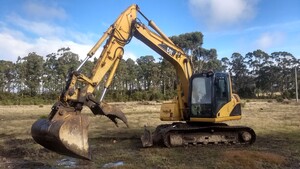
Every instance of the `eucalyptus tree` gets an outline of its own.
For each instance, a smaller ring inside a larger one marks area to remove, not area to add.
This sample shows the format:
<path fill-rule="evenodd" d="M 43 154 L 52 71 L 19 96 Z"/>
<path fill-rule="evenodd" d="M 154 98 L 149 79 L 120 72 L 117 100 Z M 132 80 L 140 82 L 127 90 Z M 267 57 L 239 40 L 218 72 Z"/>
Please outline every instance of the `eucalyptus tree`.
<path fill-rule="evenodd" d="M 221 59 L 221 70 L 227 72 L 231 72 L 231 63 L 228 57 L 224 57 L 222 58 Z"/>
<path fill-rule="evenodd" d="M 34 96 L 38 94 L 41 88 L 41 79 L 43 72 L 43 66 L 44 62 L 43 57 L 39 55 L 34 52 L 30 53 L 28 55 L 22 59 L 25 61 L 21 64 L 24 64 L 24 68 L 25 72 L 24 73 L 25 79 L 24 83 L 28 89 L 30 96 Z"/>
<path fill-rule="evenodd" d="M 245 97 L 250 97 L 253 95 L 253 91 L 251 90 L 251 86 L 249 83 L 249 79 L 247 66 L 245 62 L 245 58 L 239 53 L 233 53 L 231 57 L 231 63 L 230 61 L 231 66 L 231 70 L 232 78 L 234 86 L 233 87 L 235 91 L 239 93 L 240 96 Z"/>
<path fill-rule="evenodd" d="M 247 53 L 245 56 L 245 62 L 247 63 L 250 75 L 255 76 L 257 76 L 258 72 L 261 67 L 273 65 L 274 64 L 273 60 L 271 56 L 265 52 L 259 49 L 252 52 Z"/>
<path fill-rule="evenodd" d="M 73 53 L 69 47 L 65 48 L 58 49 L 57 54 L 58 58 L 57 60 L 58 64 L 57 68 L 58 78 L 58 83 L 61 85 L 60 88 L 63 89 L 65 85 L 66 80 L 71 72 L 72 72 L 76 69 L 79 64 L 79 58 L 78 54 Z"/>
<path fill-rule="evenodd" d="M 0 91 L 5 92 L 11 92 L 13 90 L 14 84 L 13 84 L 15 77 L 15 65 L 14 63 L 10 61 L 0 60 Z"/>
<path fill-rule="evenodd" d="M 43 65 L 44 70 L 43 73 L 42 79 L 43 83 L 44 92 L 49 93 L 47 92 L 52 93 L 56 92 L 60 89 L 60 85 L 57 82 L 59 81 L 58 66 L 58 62 L 56 53 L 52 53 L 47 55 L 46 54 L 46 59 L 44 64 Z"/>
<path fill-rule="evenodd" d="M 200 32 L 190 32 L 192 33 L 188 33 L 177 35 L 179 36 L 173 36 L 169 38 L 174 42 L 175 46 L 176 45 L 182 49 L 189 58 L 193 68 L 195 64 L 195 61 L 200 60 L 202 55 L 201 55 L 203 40 L 203 34 Z M 195 69 L 194 69 L 195 71 L 197 70 Z"/>
<path fill-rule="evenodd" d="M 134 89 L 137 89 L 138 70 L 138 66 L 135 62 L 135 61 L 130 58 L 126 60 L 126 63 L 128 72 L 125 76 L 126 82 L 126 89 L 129 90 L 129 95 L 130 97 Z"/>
<path fill-rule="evenodd" d="M 276 65 L 280 71 L 276 75 L 278 83 L 277 86 L 282 95 L 285 95 L 285 97 L 289 97 L 289 95 L 287 92 L 287 91 L 292 89 L 293 88 L 294 76 L 293 74 L 295 65 L 296 66 L 299 65 L 299 60 L 296 59 L 291 53 L 285 52 L 273 52 L 271 55 L 274 59 L 276 63 Z"/>
<path fill-rule="evenodd" d="M 176 75 L 176 71 L 174 67 L 170 62 L 165 59 L 161 59 L 160 63 L 161 79 L 161 90 L 163 94 L 166 98 L 170 98 L 174 96 L 174 90 L 176 86 L 174 86 L 177 79 Z"/>
<path fill-rule="evenodd" d="M 17 93 L 21 93 L 20 92 L 25 90 L 25 83 L 24 85 L 25 79 L 25 74 L 26 70 L 24 64 L 23 65 L 24 60 L 19 55 L 15 64 L 15 80 L 14 80 L 16 88 L 15 89 Z"/>
<path fill-rule="evenodd" d="M 116 89 L 117 93 L 123 97 L 125 97 L 122 95 L 124 95 L 127 89 L 127 85 L 126 82 L 127 78 L 126 78 L 129 73 L 128 70 L 128 66 L 125 61 L 126 60 L 122 59 L 121 60 L 118 67 L 112 83 L 113 83 L 113 87 Z"/>
<path fill-rule="evenodd" d="M 245 62 L 247 65 L 249 76 L 249 83 L 255 85 L 254 91 L 258 97 L 261 93 L 265 93 L 269 92 L 273 93 L 273 88 L 271 88 L 270 85 L 275 82 L 270 80 L 274 78 L 269 76 L 274 74 L 272 74 L 268 73 L 271 72 L 274 67 L 274 61 L 273 57 L 261 50 L 259 49 L 252 52 L 248 52 L 245 56 Z M 265 86 L 270 86 L 269 87 L 270 88 L 267 87 Z M 276 71 L 275 68 L 274 71 Z M 270 79 L 268 80 L 266 80 L 266 79 Z M 268 76 L 270 77 L 265 77 Z"/>
<path fill-rule="evenodd" d="M 194 71 L 194 73 L 199 72 L 201 72 L 207 70 L 212 70 L 219 71 L 223 68 L 221 66 L 221 62 L 217 57 L 217 50 L 215 49 L 206 49 L 202 48 L 203 40 L 203 34 L 200 32 L 192 32 L 190 33 L 181 34 L 179 35 L 170 37 L 173 42 L 178 46 L 183 49 L 183 50 L 190 60 Z"/>
<path fill-rule="evenodd" d="M 139 71 L 139 75 L 138 79 L 140 83 L 144 85 L 142 86 L 144 90 L 149 90 L 153 79 L 154 73 L 152 72 L 154 67 L 155 67 L 155 60 L 153 56 L 147 55 L 146 56 L 142 56 L 136 60 L 137 63 L 140 68 Z"/>
<path fill-rule="evenodd" d="M 197 48 L 199 49 L 194 52 L 195 59 L 196 58 L 194 62 L 194 70 L 197 72 L 201 72 L 207 70 L 221 71 L 222 69 L 222 65 L 221 61 L 217 58 L 217 50 L 215 49 L 211 49 Z"/>

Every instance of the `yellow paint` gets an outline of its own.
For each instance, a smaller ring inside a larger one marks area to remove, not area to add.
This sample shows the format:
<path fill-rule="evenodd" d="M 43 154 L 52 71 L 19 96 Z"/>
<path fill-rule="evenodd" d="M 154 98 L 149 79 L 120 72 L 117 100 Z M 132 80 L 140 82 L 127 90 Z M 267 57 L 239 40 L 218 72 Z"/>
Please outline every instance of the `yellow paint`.
<path fill-rule="evenodd" d="M 241 116 L 228 116 L 230 117 L 226 117 L 210 118 L 190 118 L 190 121 L 193 122 L 220 122 L 233 120 L 237 120 L 241 119 Z"/>

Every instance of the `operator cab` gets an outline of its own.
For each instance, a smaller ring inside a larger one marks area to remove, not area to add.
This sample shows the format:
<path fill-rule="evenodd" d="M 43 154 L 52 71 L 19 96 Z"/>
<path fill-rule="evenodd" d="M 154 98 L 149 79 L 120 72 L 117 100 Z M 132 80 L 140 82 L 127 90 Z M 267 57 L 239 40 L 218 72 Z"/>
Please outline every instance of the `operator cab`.
<path fill-rule="evenodd" d="M 229 75 L 226 73 L 214 73 L 211 71 L 205 73 L 195 74 L 191 77 L 190 87 L 189 92 L 190 96 L 189 107 L 191 108 L 189 113 L 191 118 L 216 118 L 218 113 L 221 108 L 231 100 L 231 92 Z"/>

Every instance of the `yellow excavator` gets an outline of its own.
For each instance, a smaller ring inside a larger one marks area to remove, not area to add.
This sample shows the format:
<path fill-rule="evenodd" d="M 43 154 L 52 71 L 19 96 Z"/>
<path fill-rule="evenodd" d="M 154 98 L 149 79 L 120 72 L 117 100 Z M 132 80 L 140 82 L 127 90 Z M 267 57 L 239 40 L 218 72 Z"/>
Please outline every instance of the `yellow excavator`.
<path fill-rule="evenodd" d="M 143 147 L 149 147 L 158 144 L 162 144 L 168 147 L 204 144 L 252 144 L 256 138 L 255 132 L 251 128 L 242 126 L 229 126 L 221 122 L 232 120 L 237 120 L 241 119 L 241 108 L 240 99 L 237 95 L 232 93 L 232 86 L 230 77 L 228 73 L 216 73 L 209 71 L 197 74 L 193 73 L 192 67 L 189 59 L 182 49 L 178 47 L 150 20 L 142 13 L 137 5 L 133 4 L 124 11 L 108 29 L 89 52 L 86 57 L 74 72 L 70 74 L 64 90 L 61 94 L 58 101 L 54 104 L 47 119 L 39 119 L 32 125 L 31 132 L 33 139 L 38 143 L 48 149 L 64 155 L 85 159 L 91 159 L 88 140 L 88 130 L 89 122 L 87 116 L 80 114 L 83 106 L 89 107 L 94 114 L 107 116 L 111 120 L 117 125 L 117 119 L 119 119 L 127 125 L 127 120 L 123 112 L 119 109 L 108 104 L 103 101 L 105 94 L 111 83 L 124 52 L 123 47 L 130 42 L 131 38 L 135 37 L 155 51 L 161 56 L 167 60 L 175 67 L 178 78 L 177 83 L 177 96 L 171 101 L 162 103 L 160 114 L 161 121 L 173 121 L 174 123 L 157 126 L 156 130 L 152 133 L 145 128 L 144 134 L 141 137 Z M 81 67 L 89 60 L 101 46 L 105 40 L 104 46 L 90 77 L 86 76 L 80 72 Z M 106 81 L 100 99 L 96 99 L 94 92 L 100 82 L 106 78 Z M 138 13 L 148 22 L 148 26 L 143 24 L 137 17 Z M 82 84 L 82 88 L 77 87 L 79 82 Z"/>

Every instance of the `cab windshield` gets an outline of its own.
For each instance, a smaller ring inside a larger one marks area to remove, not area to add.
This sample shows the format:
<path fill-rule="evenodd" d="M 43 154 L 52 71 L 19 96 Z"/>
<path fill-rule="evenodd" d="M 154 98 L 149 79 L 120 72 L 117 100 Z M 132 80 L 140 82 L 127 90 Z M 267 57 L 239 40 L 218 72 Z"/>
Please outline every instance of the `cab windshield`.
<path fill-rule="evenodd" d="M 211 78 L 205 77 L 201 77 L 197 78 L 194 78 L 192 84 L 192 104 L 211 104 L 212 99 L 211 92 L 211 86 L 212 86 L 211 82 Z"/>
<path fill-rule="evenodd" d="M 190 116 L 193 117 L 208 117 L 208 118 L 213 116 L 212 111 L 212 77 L 205 77 L 201 76 L 203 77 L 196 77 L 192 80 L 191 97 L 191 112 Z"/>

